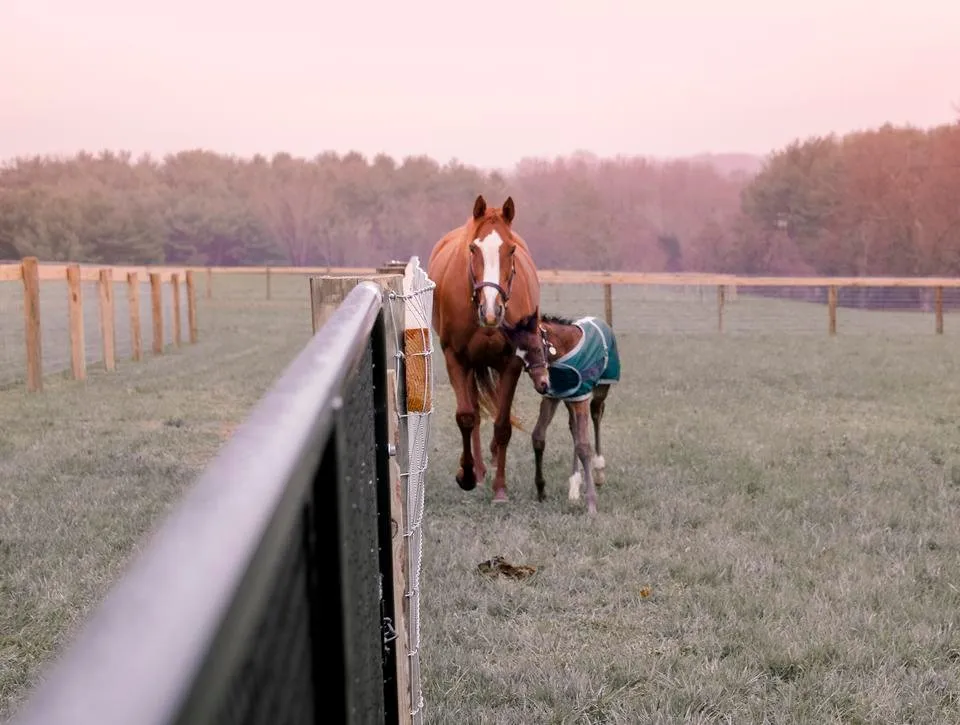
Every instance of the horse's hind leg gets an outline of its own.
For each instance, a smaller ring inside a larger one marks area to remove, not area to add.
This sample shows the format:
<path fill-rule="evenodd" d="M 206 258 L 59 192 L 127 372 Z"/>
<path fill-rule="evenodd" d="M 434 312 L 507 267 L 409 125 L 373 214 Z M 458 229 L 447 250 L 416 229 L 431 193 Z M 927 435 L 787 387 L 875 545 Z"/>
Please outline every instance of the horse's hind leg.
<path fill-rule="evenodd" d="M 531 436 L 535 462 L 535 482 L 538 501 L 545 501 L 545 481 L 542 468 L 542 464 L 546 441 L 546 433 L 559 404 L 559 400 L 543 397 L 540 404 L 539 416 Z"/>
<path fill-rule="evenodd" d="M 593 422 L 595 441 L 595 453 L 592 464 L 595 483 L 598 487 L 605 483 L 605 460 L 602 454 L 600 428 L 605 406 L 605 400 L 609 392 L 609 384 L 600 384 L 595 387 L 590 404 L 590 414 Z"/>
<path fill-rule="evenodd" d="M 507 447 L 512 435 L 511 409 L 517 385 L 523 370 L 523 361 L 514 354 L 499 373 L 497 416 L 494 422 L 494 440 L 492 448 L 495 452 L 496 471 L 493 482 L 493 502 L 503 502 L 507 500 L 505 473 Z"/>
<path fill-rule="evenodd" d="M 483 453 L 481 437 L 481 420 L 479 400 L 479 389 L 475 382 L 469 389 L 473 408 L 476 412 L 476 422 L 472 431 L 473 468 L 477 482 L 481 483 L 485 480 L 487 472 L 487 468 L 483 460 Z"/>

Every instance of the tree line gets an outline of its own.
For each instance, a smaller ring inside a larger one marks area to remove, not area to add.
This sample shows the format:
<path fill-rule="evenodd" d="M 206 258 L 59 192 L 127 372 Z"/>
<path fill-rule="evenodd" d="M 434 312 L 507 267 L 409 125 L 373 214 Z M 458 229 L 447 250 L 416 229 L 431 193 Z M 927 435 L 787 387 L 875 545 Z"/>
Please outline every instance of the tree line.
<path fill-rule="evenodd" d="M 285 154 L 240 158 L 194 149 L 158 159 L 121 152 L 80 153 L 71 157 L 20 157 L 0 166 L 0 259 L 34 255 L 44 260 L 134 264 L 368 266 L 418 253 L 425 260 L 436 240 L 467 217 L 478 192 L 495 204 L 512 194 L 517 204 L 516 229 L 527 239 L 541 268 L 720 272 L 746 274 L 897 275 L 950 275 L 960 273 L 960 123 L 925 130 L 889 125 L 852 134 L 801 139 L 769 155 L 756 172 L 730 172 L 708 158 L 658 161 L 641 157 L 598 158 L 585 152 L 554 159 L 524 159 L 510 171 L 485 171 L 455 162 L 442 165 L 427 157 L 408 157 L 399 162 L 383 154 L 370 160 L 357 153 L 325 153 L 309 159 Z"/>

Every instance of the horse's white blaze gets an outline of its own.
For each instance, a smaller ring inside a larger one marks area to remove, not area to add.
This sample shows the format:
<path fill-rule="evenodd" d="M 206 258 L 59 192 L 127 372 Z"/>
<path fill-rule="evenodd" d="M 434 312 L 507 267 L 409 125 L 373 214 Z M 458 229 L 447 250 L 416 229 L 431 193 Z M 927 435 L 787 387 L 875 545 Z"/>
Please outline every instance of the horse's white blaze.
<path fill-rule="evenodd" d="M 483 281 L 500 285 L 500 257 L 499 250 L 503 242 L 497 231 L 493 231 L 481 240 L 475 241 L 481 252 L 484 266 Z M 484 286 L 482 290 L 482 297 L 484 304 L 484 315 L 496 316 L 496 300 L 497 292 L 495 288 Z"/>
<path fill-rule="evenodd" d="M 571 501 L 577 501 L 580 496 L 580 489 L 582 482 L 581 474 L 578 469 L 568 480 L 569 487 L 568 494 L 568 499 Z"/>
<path fill-rule="evenodd" d="M 524 361 L 525 361 L 527 355 L 527 351 L 523 349 L 519 348 L 517 348 L 516 353 L 515 353 L 517 357 Z"/>

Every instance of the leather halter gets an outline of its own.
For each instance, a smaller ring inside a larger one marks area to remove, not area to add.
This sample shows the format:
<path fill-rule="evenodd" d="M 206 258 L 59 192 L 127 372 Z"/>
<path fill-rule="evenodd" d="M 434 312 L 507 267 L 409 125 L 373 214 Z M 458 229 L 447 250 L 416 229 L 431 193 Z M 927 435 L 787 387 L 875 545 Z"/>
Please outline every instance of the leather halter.
<path fill-rule="evenodd" d="M 516 272 L 516 264 L 515 260 L 511 258 L 511 267 L 510 274 L 507 281 L 507 287 L 505 290 L 498 282 L 482 281 L 477 282 L 473 269 L 473 265 L 472 258 L 468 257 L 468 273 L 470 284 L 472 289 L 471 296 L 471 300 L 474 305 L 478 304 L 481 290 L 485 287 L 490 287 L 496 290 L 500 295 L 503 301 L 504 312 L 512 290 L 512 285 Z"/>

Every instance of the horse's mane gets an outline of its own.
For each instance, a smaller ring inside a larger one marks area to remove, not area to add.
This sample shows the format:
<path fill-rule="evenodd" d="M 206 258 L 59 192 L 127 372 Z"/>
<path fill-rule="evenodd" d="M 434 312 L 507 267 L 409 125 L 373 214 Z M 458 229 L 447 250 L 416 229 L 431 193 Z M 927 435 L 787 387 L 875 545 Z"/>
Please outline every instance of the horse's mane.
<path fill-rule="evenodd" d="M 541 320 L 544 322 L 562 325 L 574 325 L 573 320 L 562 316 L 548 313 L 541 314 Z"/>

